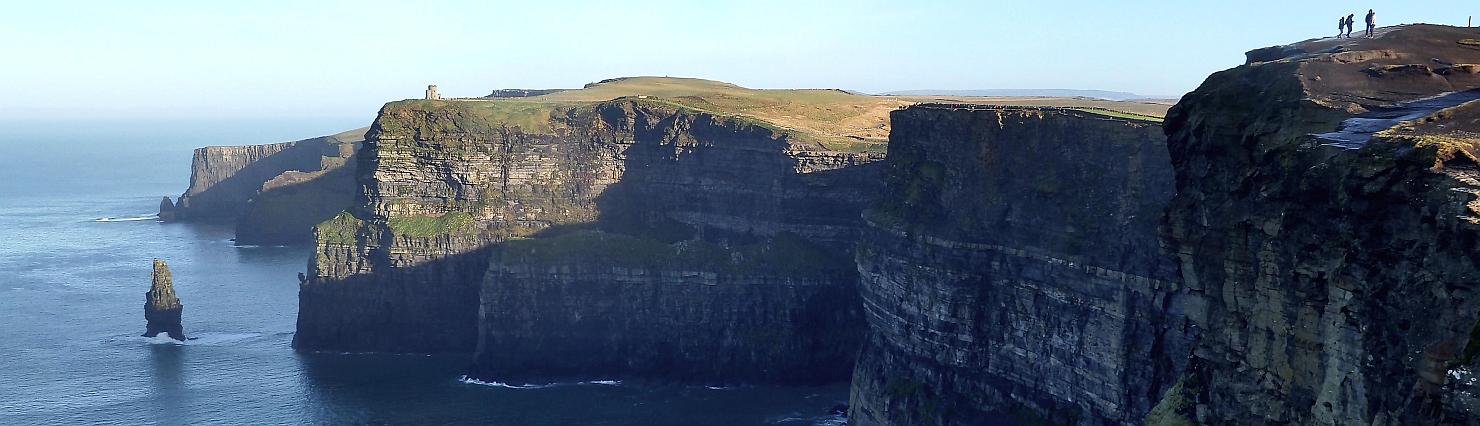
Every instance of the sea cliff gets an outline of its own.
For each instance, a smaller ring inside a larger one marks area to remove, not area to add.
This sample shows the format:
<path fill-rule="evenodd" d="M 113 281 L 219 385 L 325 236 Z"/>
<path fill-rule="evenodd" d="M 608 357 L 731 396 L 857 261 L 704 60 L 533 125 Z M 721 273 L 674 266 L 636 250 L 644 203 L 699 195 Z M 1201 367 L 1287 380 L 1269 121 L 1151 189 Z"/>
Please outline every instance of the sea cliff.
<path fill-rule="evenodd" d="M 722 114 L 663 99 L 625 97 L 602 101 L 541 102 L 535 101 L 401 101 L 383 108 L 359 157 L 358 183 L 365 191 L 357 205 L 317 227 L 317 249 L 303 287 L 296 347 L 307 350 L 364 350 L 403 352 L 474 351 L 477 362 L 473 375 L 482 379 L 520 382 L 635 377 L 700 383 L 819 382 L 846 379 L 863 327 L 856 301 L 856 274 L 848 260 L 863 223 L 858 214 L 876 191 L 878 153 L 829 150 L 810 135 L 740 114 Z M 804 277 L 793 266 L 761 261 L 784 253 L 820 260 Z M 591 241 L 624 241 L 623 246 L 596 245 L 614 251 L 647 247 L 651 257 L 592 252 Z M 625 323 L 624 335 L 598 332 Z M 665 337 L 675 342 L 667 348 L 647 344 Z M 641 78 L 616 84 L 647 84 Z"/>
<path fill-rule="evenodd" d="M 1248 64 L 1214 74 L 1168 113 L 1166 129 L 1178 189 L 1168 211 L 1169 233 L 1189 295 L 1187 315 L 1203 329 L 1183 384 L 1159 406 L 1159 420 L 1213 424 L 1474 424 L 1473 375 L 1480 278 L 1480 209 L 1475 148 L 1480 142 L 1479 74 L 1480 48 L 1462 41 L 1480 39 L 1480 29 L 1413 25 L 1380 29 L 1374 38 L 1316 40 L 1249 52 Z"/>
<path fill-rule="evenodd" d="M 164 220 L 235 222 L 237 244 L 281 244 L 309 242 L 312 237 L 312 226 L 344 210 L 354 198 L 353 167 L 347 168 L 366 129 L 356 129 L 337 134 L 289 142 L 258 145 L 204 147 L 195 149 L 189 188 L 171 206 L 161 202 L 160 218 Z"/>
<path fill-rule="evenodd" d="M 1073 109 L 947 105 L 921 105 L 894 112 L 882 200 L 864 215 L 870 222 L 857 254 L 863 304 L 870 331 L 853 379 L 851 423 L 865 425 L 945 425 L 1047 422 L 1053 424 L 1137 423 L 1184 365 L 1194 331 L 1181 316 L 1175 293 L 1181 286 L 1173 258 L 1161 250 L 1156 230 L 1173 188 L 1172 171 L 1159 122 Z"/>

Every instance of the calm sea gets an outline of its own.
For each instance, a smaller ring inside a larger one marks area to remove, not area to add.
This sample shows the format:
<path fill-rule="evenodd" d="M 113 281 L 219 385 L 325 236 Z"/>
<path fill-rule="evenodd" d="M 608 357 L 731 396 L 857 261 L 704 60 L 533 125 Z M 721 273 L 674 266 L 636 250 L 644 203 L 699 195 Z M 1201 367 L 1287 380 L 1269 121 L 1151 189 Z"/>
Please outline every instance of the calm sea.
<path fill-rule="evenodd" d="M 836 424 L 842 421 L 825 413 L 848 398 L 846 384 L 809 388 L 749 387 L 719 389 L 626 383 L 566 384 L 526 390 L 460 382 L 467 356 L 409 356 L 294 352 L 290 347 L 297 308 L 297 273 L 304 270 L 310 248 L 235 246 L 228 226 L 159 223 L 153 216 L 161 196 L 177 196 L 187 185 L 192 147 L 273 142 L 328 134 L 366 124 L 356 119 L 303 119 L 299 120 L 71 121 L 0 121 L 0 341 L 0 424 L 229 424 L 792 425 Z M 143 294 L 149 287 L 151 258 L 168 260 L 183 304 L 185 332 L 198 339 L 182 344 L 143 338 Z"/>

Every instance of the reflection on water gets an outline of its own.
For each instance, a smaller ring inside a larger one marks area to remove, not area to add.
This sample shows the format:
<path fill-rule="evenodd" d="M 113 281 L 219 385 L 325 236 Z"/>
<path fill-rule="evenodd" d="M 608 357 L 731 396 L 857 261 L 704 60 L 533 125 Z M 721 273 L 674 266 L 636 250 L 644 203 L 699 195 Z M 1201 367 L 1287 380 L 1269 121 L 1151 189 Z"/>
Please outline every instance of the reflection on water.
<path fill-rule="evenodd" d="M 180 412 L 183 404 L 190 399 L 186 391 L 184 365 L 185 352 L 182 347 L 174 344 L 150 344 L 149 348 L 152 368 L 149 375 L 152 380 L 153 393 L 157 397 L 149 399 L 151 403 L 157 405 L 154 411 L 164 413 Z"/>

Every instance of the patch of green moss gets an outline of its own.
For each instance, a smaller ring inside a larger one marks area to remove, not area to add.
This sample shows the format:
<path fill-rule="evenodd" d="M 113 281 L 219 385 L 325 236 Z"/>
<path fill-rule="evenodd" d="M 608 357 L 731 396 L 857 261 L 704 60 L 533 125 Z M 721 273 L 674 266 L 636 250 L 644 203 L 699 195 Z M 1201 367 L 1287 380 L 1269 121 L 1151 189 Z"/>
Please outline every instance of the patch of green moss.
<path fill-rule="evenodd" d="M 318 241 L 345 244 L 355 244 L 360 231 L 364 226 L 365 222 L 357 218 L 347 211 L 345 211 L 315 226 L 314 230 Z"/>
<path fill-rule="evenodd" d="M 1193 397 L 1194 391 L 1189 383 L 1188 378 L 1184 376 L 1178 382 L 1168 389 L 1162 398 L 1146 416 L 1146 426 L 1192 426 L 1197 424 L 1189 416 L 1193 408 Z"/>
<path fill-rule="evenodd" d="M 938 205 L 940 195 L 944 188 L 946 176 L 945 164 L 924 159 L 914 152 L 896 152 L 886 173 L 885 178 L 890 191 L 879 204 L 868 212 L 870 219 L 883 224 L 902 225 L 928 225 L 939 219 L 942 207 Z"/>
<path fill-rule="evenodd" d="M 1471 364 L 1477 355 L 1480 355 L 1480 314 L 1477 314 L 1477 318 L 1469 334 L 1469 339 L 1460 358 L 1450 368 Z"/>
<path fill-rule="evenodd" d="M 398 235 L 418 237 L 429 237 L 459 232 L 472 223 L 472 217 L 467 212 L 455 211 L 439 216 L 430 216 L 420 215 L 401 217 L 393 217 L 388 220 L 388 225 L 394 233 Z"/>
<path fill-rule="evenodd" d="M 917 411 L 912 414 L 913 420 L 923 425 L 936 425 L 942 413 L 941 401 L 935 397 L 923 381 L 911 378 L 899 377 L 890 377 L 886 382 L 883 391 L 894 403 L 917 407 Z"/>

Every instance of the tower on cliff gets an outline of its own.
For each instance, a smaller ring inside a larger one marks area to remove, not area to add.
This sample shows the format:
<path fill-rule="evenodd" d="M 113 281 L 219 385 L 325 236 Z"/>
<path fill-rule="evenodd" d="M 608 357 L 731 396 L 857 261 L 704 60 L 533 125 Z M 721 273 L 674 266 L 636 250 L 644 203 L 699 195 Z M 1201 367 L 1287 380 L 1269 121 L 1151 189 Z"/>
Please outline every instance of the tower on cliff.
<path fill-rule="evenodd" d="M 437 86 L 434 84 L 427 86 L 425 95 L 425 99 L 430 100 L 440 100 L 441 98 L 438 93 Z"/>

